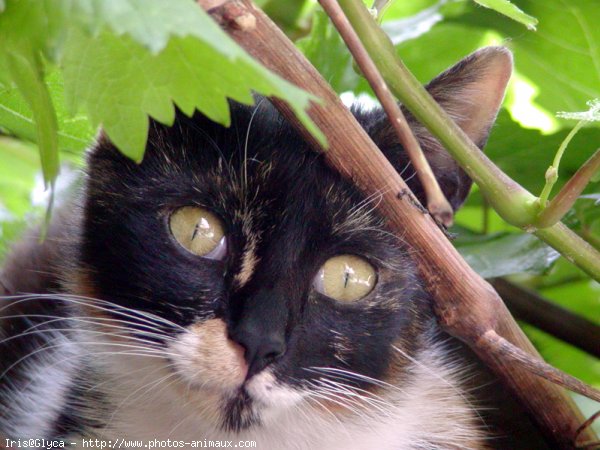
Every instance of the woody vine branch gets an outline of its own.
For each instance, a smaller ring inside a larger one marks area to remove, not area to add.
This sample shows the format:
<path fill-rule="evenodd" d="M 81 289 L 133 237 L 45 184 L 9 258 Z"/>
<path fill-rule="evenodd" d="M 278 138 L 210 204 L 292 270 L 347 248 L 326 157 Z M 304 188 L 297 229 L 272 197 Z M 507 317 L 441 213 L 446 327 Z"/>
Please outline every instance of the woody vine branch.
<path fill-rule="evenodd" d="M 415 259 L 432 295 L 440 323 L 447 331 L 465 341 L 478 355 L 514 392 L 557 448 L 574 448 L 575 432 L 585 420 L 563 390 L 523 369 L 497 353 L 486 351 L 477 340 L 491 329 L 529 353 L 539 356 L 510 315 L 496 293 L 464 261 L 432 220 L 414 207 L 408 196 L 397 197 L 397 193 L 409 191 L 406 185 L 319 74 L 282 33 L 250 0 L 223 0 L 219 1 L 197 0 L 202 7 L 213 6 L 209 12 L 244 49 L 274 72 L 322 99 L 309 110 L 309 115 L 327 137 L 331 147 L 323 154 L 327 162 L 344 176 L 350 179 L 365 193 L 381 192 L 380 212 L 387 217 L 390 228 L 401 234 L 416 249 Z M 287 104 L 274 98 L 273 103 L 310 143 L 319 148 L 318 142 L 303 128 Z M 247 14 L 255 16 L 257 25 L 241 30 L 234 17 Z M 595 439 L 594 433 L 586 429 L 583 439 Z"/>
<path fill-rule="evenodd" d="M 600 253 L 576 234 L 558 221 L 564 212 L 564 206 L 569 204 L 562 198 L 572 198 L 572 192 L 592 177 L 598 162 L 593 156 L 591 162 L 586 163 L 586 173 L 591 172 L 590 176 L 578 175 L 577 182 L 567 183 L 560 198 L 554 204 L 563 205 L 560 209 L 553 205 L 547 213 L 540 211 L 540 200 L 505 174 L 474 145 L 464 133 L 435 101 L 399 58 L 391 42 L 375 21 L 361 0 L 339 0 L 339 4 L 393 93 L 415 116 L 440 141 L 478 186 L 490 204 L 505 221 L 532 233 L 560 252 L 566 259 L 575 264 L 596 280 L 600 282 Z"/>

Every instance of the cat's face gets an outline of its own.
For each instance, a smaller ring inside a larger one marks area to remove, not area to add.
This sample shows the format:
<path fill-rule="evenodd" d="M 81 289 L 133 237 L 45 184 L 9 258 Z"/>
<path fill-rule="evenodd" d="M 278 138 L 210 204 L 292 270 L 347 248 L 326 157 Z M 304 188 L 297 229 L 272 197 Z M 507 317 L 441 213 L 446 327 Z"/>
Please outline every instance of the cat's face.
<path fill-rule="evenodd" d="M 137 345 L 133 358 L 144 358 L 144 350 L 159 361 L 160 376 L 170 376 L 171 388 L 186 402 L 197 405 L 197 414 L 217 427 L 236 431 L 259 426 L 300 404 L 311 403 L 318 409 L 358 413 L 376 407 L 387 387 L 411 382 L 412 362 L 425 344 L 430 315 L 428 302 L 402 237 L 390 234 L 375 210 L 379 196 L 365 197 L 326 165 L 322 156 L 312 151 L 264 99 L 258 107 L 232 106 L 232 125 L 229 130 L 202 117 L 179 117 L 171 129 L 153 123 L 145 158 L 139 166 L 123 157 L 103 138 L 91 154 L 80 258 L 81 268 L 72 279 L 72 291 L 111 303 L 107 308 L 90 308 L 87 313 L 106 321 L 105 331 L 118 321 L 120 332 L 102 334 L 110 345 Z M 356 115 L 406 179 L 414 174 L 379 110 Z M 470 184 L 432 140 L 423 137 L 442 185 L 455 206 L 462 202 Z M 460 67 L 453 76 L 446 76 L 445 87 L 433 85 L 446 95 L 453 87 L 457 96 L 468 81 Z M 491 120 L 486 117 L 471 136 L 483 143 Z M 481 57 L 471 63 L 471 72 L 482 65 Z M 412 180 L 412 188 L 419 194 L 418 182 Z"/>
<path fill-rule="evenodd" d="M 244 427 L 259 418 L 261 403 L 277 402 L 278 394 L 298 399 L 309 394 L 325 375 L 322 368 L 378 379 L 393 378 L 404 362 L 393 356 L 393 345 L 400 345 L 410 353 L 418 346 L 426 305 L 410 259 L 400 237 L 390 235 L 373 211 L 379 198 L 365 199 L 346 181 L 325 166 L 322 156 L 308 149 L 265 103 L 258 109 L 234 106 L 232 128 L 227 130 L 202 118 L 180 118 L 174 130 L 156 126 L 146 156 L 139 167 L 111 150 L 98 150 L 92 158 L 82 258 L 94 296 L 137 310 L 148 312 L 178 324 L 165 332 L 172 338 L 162 342 L 170 353 L 167 359 L 190 389 L 209 390 L 222 396 L 222 422 L 230 428 Z M 369 384 L 350 377 L 346 382 L 365 390 Z"/>

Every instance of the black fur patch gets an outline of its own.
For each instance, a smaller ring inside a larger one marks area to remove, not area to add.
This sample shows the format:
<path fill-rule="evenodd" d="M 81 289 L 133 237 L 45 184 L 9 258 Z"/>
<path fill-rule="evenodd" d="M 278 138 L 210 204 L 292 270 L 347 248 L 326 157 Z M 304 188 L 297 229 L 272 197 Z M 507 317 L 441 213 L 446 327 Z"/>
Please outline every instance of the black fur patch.
<path fill-rule="evenodd" d="M 373 210 L 377 199 L 367 202 L 354 186 L 326 166 L 321 156 L 313 152 L 267 101 L 263 103 L 256 109 L 232 104 L 232 125 L 229 130 L 197 114 L 193 119 L 179 115 L 172 129 L 153 123 L 147 152 L 140 166 L 127 159 L 105 140 L 90 154 L 81 258 L 95 289 L 103 299 L 164 317 L 182 326 L 211 317 L 224 318 L 232 331 L 241 318 L 256 315 L 260 330 L 284 329 L 287 351 L 273 365 L 279 379 L 291 385 L 302 385 L 319 376 L 310 369 L 314 367 L 337 367 L 380 379 L 389 367 L 392 342 L 400 340 L 407 343 L 406 351 L 412 353 L 419 345 L 420 324 L 429 313 L 426 298 L 417 279 L 414 265 L 400 239 L 387 233 L 384 223 Z M 208 260 L 186 252 L 169 235 L 167 220 L 174 208 L 195 204 L 213 211 L 226 223 L 229 254 L 225 261 Z M 343 304 L 313 290 L 312 280 L 327 258 L 344 253 L 356 254 L 369 260 L 379 272 L 377 286 L 367 297 L 352 304 Z M 253 239 L 256 263 L 250 279 L 240 288 L 234 283 L 245 250 Z M 364 113 L 360 116 L 366 123 L 374 120 Z M 363 388 L 370 387 L 352 380 Z"/>

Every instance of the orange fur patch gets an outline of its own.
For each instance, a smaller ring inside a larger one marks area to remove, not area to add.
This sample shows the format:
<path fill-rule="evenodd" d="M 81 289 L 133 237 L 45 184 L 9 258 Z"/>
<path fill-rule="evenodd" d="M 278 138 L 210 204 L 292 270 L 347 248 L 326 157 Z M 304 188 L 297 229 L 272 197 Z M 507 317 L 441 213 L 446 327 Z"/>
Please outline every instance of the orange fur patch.
<path fill-rule="evenodd" d="M 183 339 L 193 347 L 179 350 L 187 359 L 186 364 L 188 373 L 193 376 L 193 382 L 197 379 L 199 383 L 208 387 L 222 388 L 226 389 L 239 386 L 245 379 L 247 372 L 247 365 L 244 358 L 244 348 L 227 338 L 227 330 L 225 322 L 220 319 L 212 319 L 187 327 L 193 336 Z"/>

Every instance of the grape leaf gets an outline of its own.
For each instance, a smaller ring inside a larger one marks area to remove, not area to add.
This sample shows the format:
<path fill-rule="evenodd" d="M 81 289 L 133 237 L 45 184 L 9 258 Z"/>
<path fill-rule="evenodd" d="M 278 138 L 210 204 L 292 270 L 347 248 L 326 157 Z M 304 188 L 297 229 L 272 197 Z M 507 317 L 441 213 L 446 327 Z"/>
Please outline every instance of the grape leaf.
<path fill-rule="evenodd" d="M 46 50 L 53 49 L 48 53 L 54 59 L 60 57 L 59 50 L 65 37 L 73 26 L 86 30 L 94 35 L 107 26 L 114 35 L 127 35 L 154 53 L 159 53 L 173 36 L 192 36 L 209 44 L 223 54 L 231 51 L 231 40 L 222 40 L 224 33 L 218 26 L 195 2 L 188 0 L 93 0 L 7 0 L 0 26 L 7 41 L 18 42 L 24 37 L 34 42 L 37 47 Z"/>
<path fill-rule="evenodd" d="M 117 37 L 105 31 L 94 37 L 82 32 L 72 32 L 65 43 L 64 72 L 67 107 L 73 112 L 82 107 L 94 125 L 101 123 L 109 136 L 122 151 L 132 158 L 139 161 L 143 154 L 148 127 L 147 114 L 166 124 L 172 123 L 175 112 L 172 101 L 188 116 L 196 108 L 213 120 L 228 125 L 229 121 L 229 110 L 226 96 L 240 102 L 249 104 L 253 102 L 251 88 L 267 96 L 274 95 L 289 100 L 297 114 L 312 131 L 322 137 L 304 111 L 312 97 L 282 79 L 269 74 L 265 69 L 239 50 L 237 59 L 232 60 L 223 57 L 210 46 L 193 38 L 172 38 L 164 50 L 154 56 L 128 37 Z"/>
<path fill-rule="evenodd" d="M 600 387 L 600 361 L 587 353 L 541 331 L 524 323 L 522 327 L 532 342 L 548 363 L 580 379 L 584 382 L 598 388 Z M 571 294 L 579 295 L 579 291 Z M 594 411 L 597 411 L 597 405 Z"/>
<path fill-rule="evenodd" d="M 499 13 L 504 15 L 524 25 L 531 30 L 535 30 L 538 20 L 534 17 L 527 14 L 508 0 L 473 0 L 480 5 L 494 10 Z"/>
<path fill-rule="evenodd" d="M 559 111 L 579 111 L 585 109 L 586 101 L 600 97 L 600 46 L 595 44 L 600 41 L 600 29 L 592 25 L 600 21 L 600 11 L 595 2 L 554 0 L 539 2 L 528 0 L 512 0 L 513 4 L 537 17 L 539 21 L 538 31 L 534 33 L 525 30 L 511 19 L 476 5 L 471 1 L 459 0 L 451 2 L 441 0 L 437 4 L 423 3 L 430 6 L 430 11 L 443 17 L 428 31 L 419 37 L 402 42 L 397 46 L 399 54 L 410 69 L 424 83 L 477 48 L 491 43 L 507 45 L 514 52 L 516 72 L 535 88 L 535 95 L 531 101 L 552 116 Z M 556 121 L 560 127 L 572 128 L 573 122 L 560 119 Z M 362 82 L 359 90 L 368 90 Z M 395 36 L 393 27 L 389 32 Z M 522 93 L 514 91 L 509 95 Z M 405 2 L 395 2 L 402 6 Z"/>
<path fill-rule="evenodd" d="M 38 170 L 39 163 L 37 154 L 37 149 L 34 145 L 10 137 L 0 136 L 0 193 L 1 205 L 5 212 L 5 215 L 18 217 L 23 215 L 31 208 L 30 195 L 33 188 L 35 175 Z M 18 173 L 18 177 L 13 175 Z"/>
<path fill-rule="evenodd" d="M 358 83 L 359 77 L 352 67 L 352 58 L 342 39 L 326 14 L 322 11 L 317 11 L 313 18 L 313 23 L 310 35 L 296 42 L 298 47 L 315 67 L 325 78 L 336 92 L 340 93 L 345 91 L 354 89 Z"/>
<path fill-rule="evenodd" d="M 67 113 L 64 103 L 63 80 L 59 71 L 55 70 L 45 76 L 45 82 L 50 94 L 56 113 L 58 124 L 58 138 L 59 148 L 74 154 L 79 154 L 88 146 L 92 139 L 94 131 L 90 125 L 88 119 L 83 116 L 72 116 Z M 0 87 L 0 123 L 3 128 L 14 135 L 32 142 L 37 142 L 35 123 L 31 109 L 21 93 L 16 87 Z"/>
<path fill-rule="evenodd" d="M 522 27 L 506 17 L 491 14 L 486 10 L 467 3 L 462 8 L 446 9 L 448 22 L 467 28 L 473 28 L 485 32 L 493 29 L 514 53 L 516 70 L 540 89 L 534 101 L 553 115 L 556 111 L 579 111 L 584 109 L 587 101 L 594 98 L 600 98 L 600 48 L 597 44 L 600 40 L 600 27 L 595 25 L 600 22 L 600 9 L 595 1 L 546 0 L 542 2 L 530 0 L 513 0 L 514 4 L 539 19 L 538 32 L 524 32 Z M 562 125 L 570 128 L 574 125 L 569 121 L 561 121 Z M 461 40 L 456 33 L 452 40 Z M 437 41 L 442 48 L 445 42 Z"/>
<path fill-rule="evenodd" d="M 31 211 L 31 191 L 34 185 L 35 174 L 39 171 L 39 158 L 37 148 L 32 144 L 4 136 L 0 136 L 0 264 L 7 252 L 10 243 L 19 236 L 26 226 L 24 216 Z"/>
<path fill-rule="evenodd" d="M 563 130 L 550 134 L 542 134 L 537 130 L 521 128 L 517 122 L 513 121 L 508 113 L 504 109 L 499 115 L 485 149 L 486 154 L 506 173 L 526 188 L 535 194 L 539 194 L 545 182 L 544 173 L 551 163 L 558 148 L 570 130 Z M 584 128 L 574 137 L 562 158 L 559 170 L 559 179 L 553 191 L 557 193 L 564 184 L 592 154 L 600 141 L 600 129 L 589 126 Z M 595 189 L 592 184 L 589 189 Z"/>
<path fill-rule="evenodd" d="M 306 110 L 314 97 L 273 74 L 253 59 L 242 49 L 193 1 L 125 0 L 8 0 L 6 9 L 0 16 L 0 69 L 7 64 L 7 53 L 23 54 L 25 48 L 35 54 L 42 52 L 45 58 L 56 63 L 63 70 L 67 108 L 71 115 L 83 109 L 94 126 L 102 124 L 108 135 L 123 152 L 138 161 L 142 159 L 148 127 L 148 114 L 166 124 L 172 123 L 174 115 L 173 100 L 188 115 L 196 108 L 214 120 L 226 125 L 229 120 L 227 97 L 245 103 L 253 103 L 252 91 L 267 96 L 276 96 L 286 101 L 299 119 L 321 144 L 326 145 L 324 136 L 307 115 Z M 47 119 L 38 130 L 37 140 L 46 160 L 56 159 L 57 149 L 51 137 L 52 130 Z M 36 119 L 54 116 L 52 102 L 37 100 Z M 13 79 L 24 97 L 28 98 L 22 81 Z M 52 175 L 53 171 L 47 168 L 46 173 Z M 0 79 L 6 85 L 6 76 Z"/>
<path fill-rule="evenodd" d="M 34 54 L 27 52 L 22 53 L 8 53 L 7 61 L 12 77 L 31 109 L 36 122 L 36 135 L 39 143 L 40 155 L 46 188 L 52 184 L 58 173 L 58 124 L 49 93 L 43 79 L 40 66 Z"/>
<path fill-rule="evenodd" d="M 383 18 L 383 23 L 413 16 L 420 14 L 433 7 L 437 8 L 449 0 L 414 0 L 410 2 L 392 1 L 385 7 Z"/>
<path fill-rule="evenodd" d="M 411 2 L 411 4 L 404 2 L 397 2 L 395 3 L 403 9 L 393 11 L 395 16 L 401 16 L 391 20 L 392 15 L 385 13 L 386 20 L 382 24 L 382 28 L 390 38 L 395 46 L 407 40 L 416 38 L 426 33 L 437 23 L 444 18 L 439 11 L 445 0 L 441 0 L 422 10 L 413 11 L 416 5 Z M 408 7 L 410 11 L 414 14 L 406 16 Z"/>
<path fill-rule="evenodd" d="M 177 36 L 181 37 L 193 36 L 205 42 L 210 42 L 213 47 L 224 53 L 229 51 L 228 42 L 219 40 L 222 32 L 210 18 L 191 0 L 78 0 L 74 1 L 54 0 L 57 7 L 64 7 L 64 12 L 83 24 L 94 32 L 98 32 L 103 26 L 108 26 L 113 33 L 119 36 L 126 34 L 156 54 L 165 48 L 170 38 Z"/>
<path fill-rule="evenodd" d="M 499 233 L 494 235 L 476 236 L 464 236 L 458 239 L 454 243 L 457 249 L 473 269 L 485 278 L 498 277 L 522 272 L 535 273 L 542 273 L 550 267 L 559 257 L 559 253 L 542 242 L 534 236 L 522 233 Z"/>
<path fill-rule="evenodd" d="M 534 343 L 548 362 L 596 387 L 600 387 L 600 361 L 581 351 L 545 334 L 527 325 L 525 329 L 532 339 Z M 540 294 L 546 298 L 569 310 L 600 325 L 600 285 L 587 277 L 573 278 L 572 274 L 564 280 L 553 286 L 540 289 Z M 560 266 L 568 267 L 563 258 L 556 266 L 557 270 Z"/>

